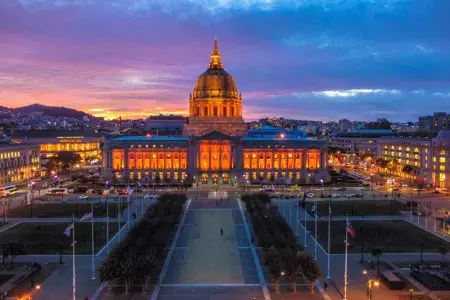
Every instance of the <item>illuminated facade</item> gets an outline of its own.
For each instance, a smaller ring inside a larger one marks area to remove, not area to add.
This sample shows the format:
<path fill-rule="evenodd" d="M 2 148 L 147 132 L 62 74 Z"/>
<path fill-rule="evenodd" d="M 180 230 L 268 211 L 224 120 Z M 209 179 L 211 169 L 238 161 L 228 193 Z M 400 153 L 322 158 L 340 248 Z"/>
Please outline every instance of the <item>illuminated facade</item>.
<path fill-rule="evenodd" d="M 382 171 L 390 172 L 403 177 L 411 179 L 438 187 L 443 188 L 450 188 L 450 131 L 440 131 L 436 138 L 389 137 L 379 138 L 377 148 L 377 156 L 382 158 L 388 161 L 388 166 Z M 406 166 L 410 166 L 410 168 L 403 168 Z"/>
<path fill-rule="evenodd" d="M 57 153 L 67 151 L 74 152 L 80 155 L 84 163 L 89 161 L 89 160 L 102 158 L 101 157 L 100 136 L 94 132 L 90 131 L 76 130 L 32 130 L 28 131 L 16 131 L 13 133 L 12 140 L 13 143 L 22 143 L 26 135 L 33 144 L 39 144 L 43 161 L 41 162 L 45 163 L 45 159 L 55 156 Z"/>
<path fill-rule="evenodd" d="M 56 142 L 55 141 L 44 143 L 40 145 L 40 149 L 41 153 L 47 157 L 51 157 L 56 155 L 57 153 L 65 151 L 75 152 L 77 155 L 78 153 L 83 161 L 89 158 L 97 158 L 101 156 L 100 144 L 98 139 L 88 139 L 82 136 L 72 136 L 66 137 L 60 136 L 62 137 L 57 137 Z"/>
<path fill-rule="evenodd" d="M 182 136 L 121 137 L 106 141 L 103 150 L 103 166 L 102 175 L 105 180 L 113 179 L 127 181 L 147 179 L 159 181 L 180 182 L 189 177 L 195 184 L 235 184 L 245 182 L 278 182 L 289 179 L 294 183 L 318 182 L 322 179 L 328 181 L 326 140 L 308 139 L 302 132 L 268 128 L 257 130 L 248 130 L 242 115 L 242 96 L 238 91 L 233 78 L 223 68 L 216 40 L 207 70 L 198 77 L 193 93 L 189 97 L 189 117 Z"/>
<path fill-rule="evenodd" d="M 13 144 L 11 145 L 0 145 L 0 186 L 6 185 L 8 184 L 24 182 L 25 180 L 34 178 L 40 175 L 40 152 L 39 145 L 29 145 L 27 146 L 23 144 Z M 29 152 L 29 164 L 27 158 L 27 148 Z"/>

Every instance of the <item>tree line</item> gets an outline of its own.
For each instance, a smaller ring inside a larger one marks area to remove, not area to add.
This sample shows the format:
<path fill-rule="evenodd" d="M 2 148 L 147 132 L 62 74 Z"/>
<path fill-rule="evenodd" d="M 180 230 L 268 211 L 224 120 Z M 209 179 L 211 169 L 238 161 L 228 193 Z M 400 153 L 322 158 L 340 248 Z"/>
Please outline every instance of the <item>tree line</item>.
<path fill-rule="evenodd" d="M 167 253 L 167 245 L 175 227 L 179 220 L 186 198 L 185 194 L 165 194 L 160 196 L 157 202 L 149 207 L 143 217 L 113 249 L 107 259 L 104 261 L 99 270 L 101 282 L 107 282 L 110 287 L 114 285 L 124 285 L 127 294 L 129 286 L 141 286 L 144 292 L 149 284 L 156 283 L 161 268 Z"/>
<path fill-rule="evenodd" d="M 295 234 L 292 229 L 280 213 L 276 205 L 272 204 L 270 197 L 264 193 L 247 195 L 241 197 L 246 206 L 246 209 L 251 221 L 257 244 L 263 249 L 263 262 L 268 268 L 274 282 L 276 293 L 279 293 L 280 281 L 283 275 L 291 282 L 293 293 L 296 293 L 296 286 L 298 281 L 303 279 L 309 281 L 311 290 L 313 293 L 314 283 L 321 275 L 320 267 L 310 254 L 305 251 L 301 245 L 297 242 Z"/>

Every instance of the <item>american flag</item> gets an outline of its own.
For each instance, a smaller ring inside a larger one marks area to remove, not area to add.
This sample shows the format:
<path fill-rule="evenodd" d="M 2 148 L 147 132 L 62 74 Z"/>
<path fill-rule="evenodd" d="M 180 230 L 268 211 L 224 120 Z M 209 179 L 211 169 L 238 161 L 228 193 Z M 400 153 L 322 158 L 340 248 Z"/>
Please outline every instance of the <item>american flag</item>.
<path fill-rule="evenodd" d="M 133 191 L 133 189 L 132 189 L 128 186 L 127 185 L 127 190 L 126 190 L 128 195 L 131 195 Z"/>
<path fill-rule="evenodd" d="M 346 230 L 351 237 L 354 238 L 356 235 L 356 233 L 353 228 L 350 222 L 347 222 Z"/>
<path fill-rule="evenodd" d="M 24 143 L 27 144 L 29 143 L 29 139 L 28 136 L 25 136 L 24 139 Z"/>
<path fill-rule="evenodd" d="M 64 231 L 64 234 L 69 237 L 70 237 L 71 233 L 71 231 L 74 227 L 74 223 L 72 223 L 68 225 Z"/>
<path fill-rule="evenodd" d="M 89 219 L 93 217 L 93 213 L 91 212 L 87 212 L 89 213 L 85 213 L 80 219 L 80 221 L 83 221 Z"/>

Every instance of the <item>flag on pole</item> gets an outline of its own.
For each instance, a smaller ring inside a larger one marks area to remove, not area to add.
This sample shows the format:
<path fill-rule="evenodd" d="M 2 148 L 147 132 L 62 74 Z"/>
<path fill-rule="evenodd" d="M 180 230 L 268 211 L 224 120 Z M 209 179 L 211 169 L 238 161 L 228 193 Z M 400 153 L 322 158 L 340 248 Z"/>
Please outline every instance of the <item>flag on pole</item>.
<path fill-rule="evenodd" d="M 142 187 L 142 183 L 141 185 L 140 181 L 137 181 L 137 185 L 140 189 Z"/>
<path fill-rule="evenodd" d="M 80 221 L 83 221 L 89 219 L 93 217 L 93 213 L 91 212 L 87 212 L 89 213 L 85 213 L 80 219 Z"/>
<path fill-rule="evenodd" d="M 314 203 L 311 208 L 311 212 L 315 212 L 316 208 L 316 206 Z"/>
<path fill-rule="evenodd" d="M 133 189 L 132 189 L 128 186 L 127 185 L 127 190 L 126 190 L 128 195 L 131 195 L 133 191 Z"/>
<path fill-rule="evenodd" d="M 352 226 L 350 222 L 347 222 L 346 230 L 351 237 L 352 238 L 354 238 L 356 235 L 356 233 Z"/>
<path fill-rule="evenodd" d="M 69 237 L 70 237 L 71 233 L 71 231 L 74 227 L 74 223 L 72 223 L 68 225 L 64 231 L 64 234 Z"/>

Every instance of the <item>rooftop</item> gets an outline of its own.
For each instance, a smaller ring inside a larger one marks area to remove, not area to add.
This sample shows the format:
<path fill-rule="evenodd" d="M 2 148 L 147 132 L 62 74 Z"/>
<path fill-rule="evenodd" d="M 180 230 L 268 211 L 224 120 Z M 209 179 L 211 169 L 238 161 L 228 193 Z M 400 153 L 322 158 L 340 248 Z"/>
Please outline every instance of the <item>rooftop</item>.
<path fill-rule="evenodd" d="M 124 136 L 116 138 L 115 137 L 114 141 L 188 141 L 189 139 L 188 137 L 180 136 L 153 136 L 149 137 L 143 136 Z"/>

